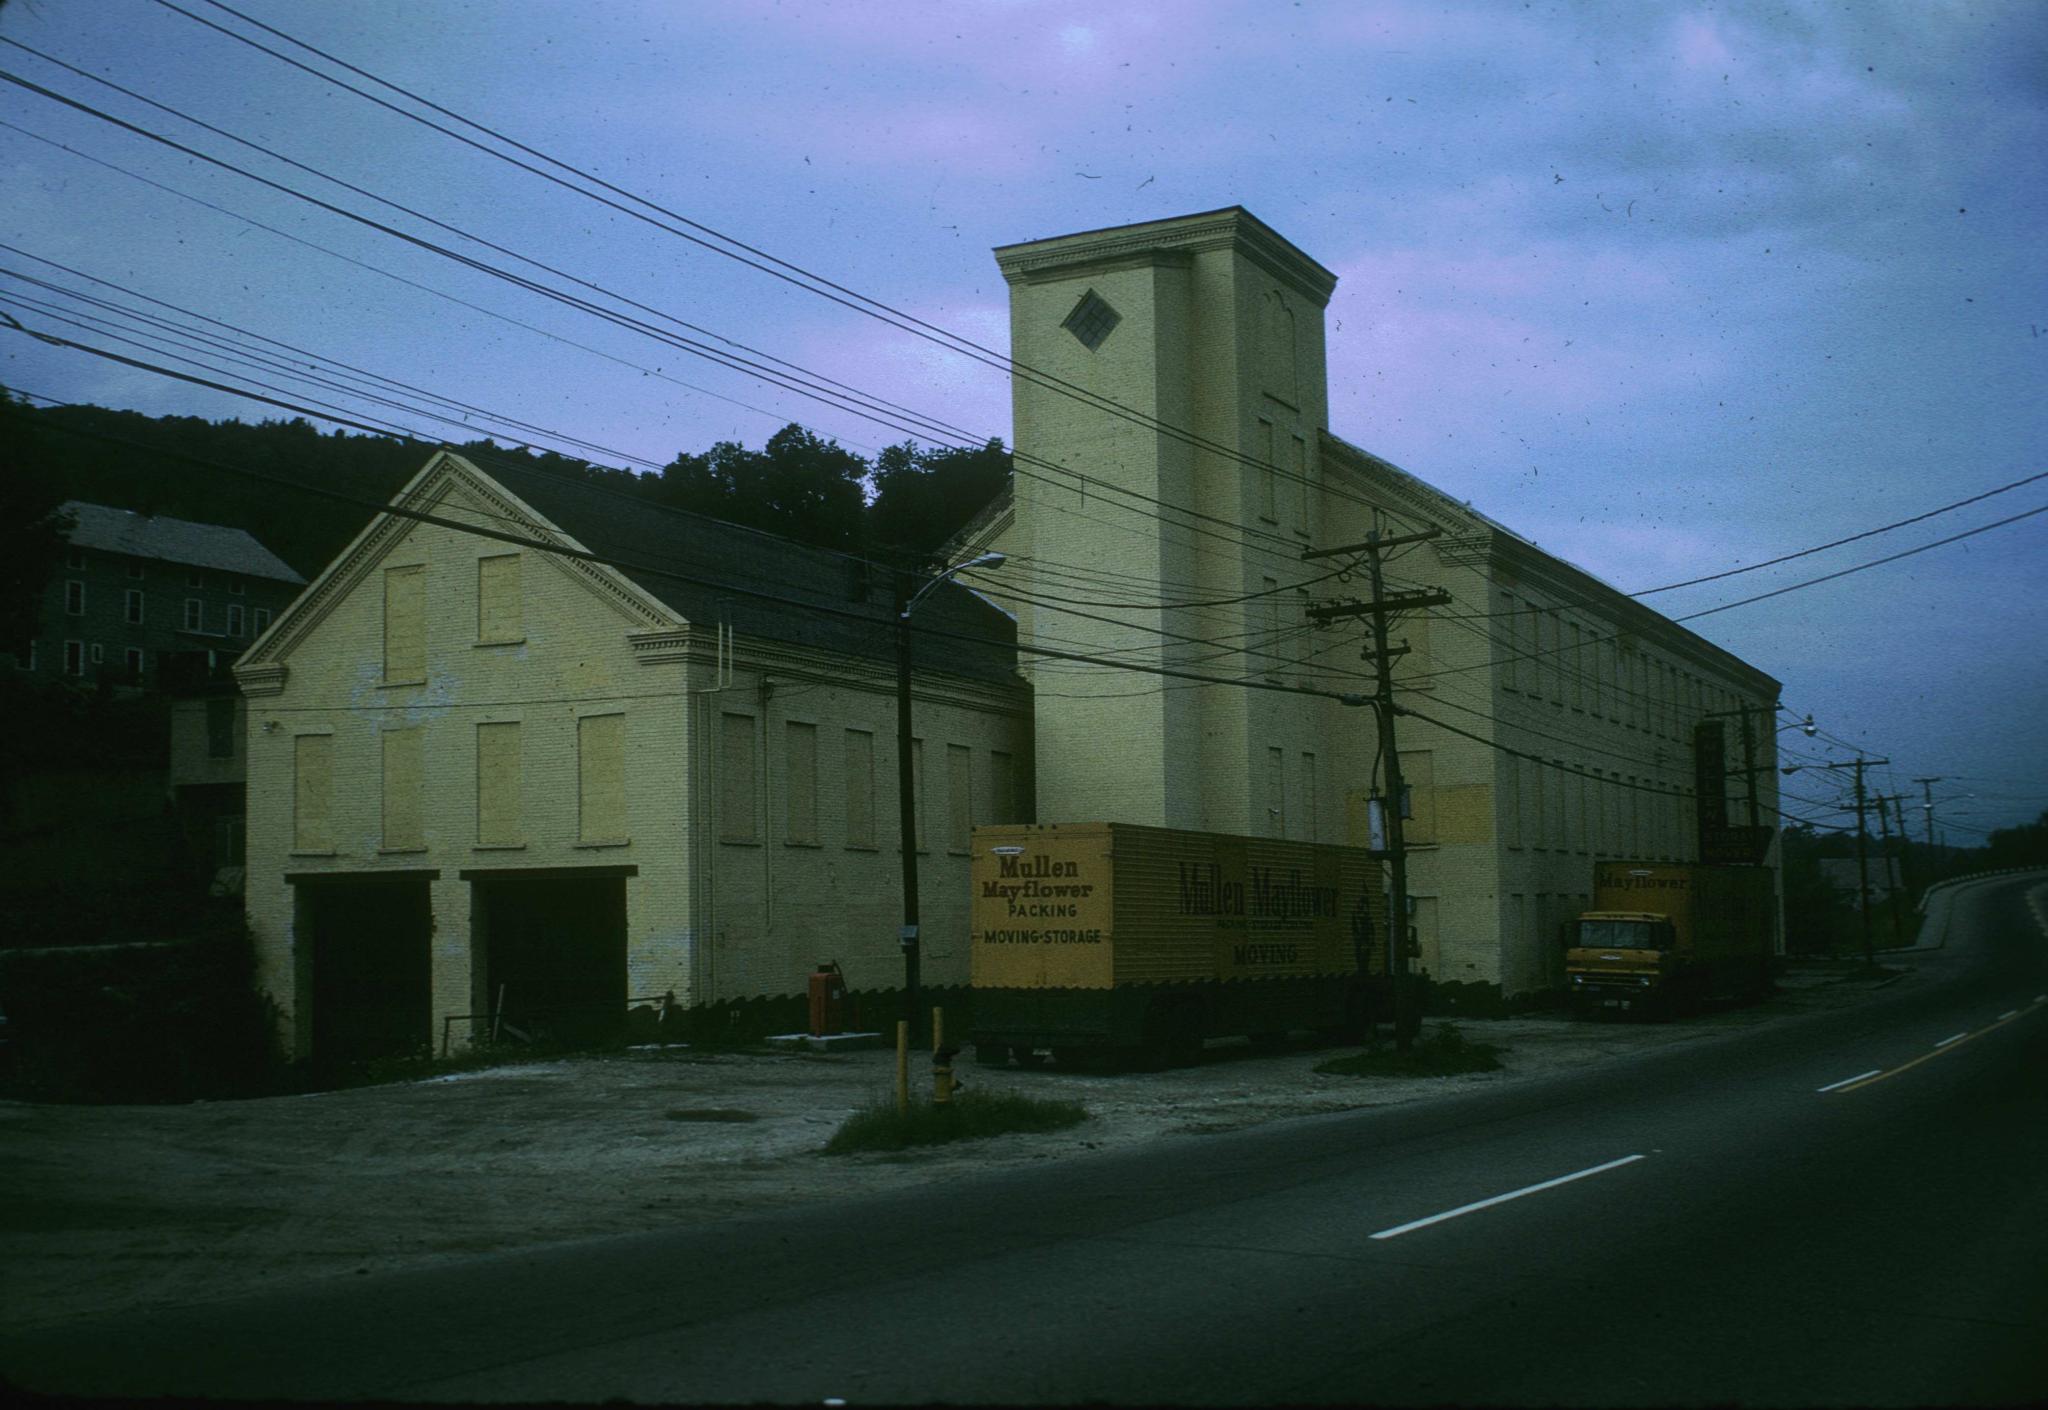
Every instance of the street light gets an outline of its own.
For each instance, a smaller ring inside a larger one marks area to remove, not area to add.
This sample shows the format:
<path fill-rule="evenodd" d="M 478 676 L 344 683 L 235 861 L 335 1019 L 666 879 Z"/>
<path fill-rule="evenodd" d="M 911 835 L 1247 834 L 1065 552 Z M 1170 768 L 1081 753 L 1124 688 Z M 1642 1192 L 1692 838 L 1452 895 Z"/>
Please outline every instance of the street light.
<path fill-rule="evenodd" d="M 911 655 L 910 617 L 917 604 L 942 583 L 965 569 L 1000 567 L 1007 559 L 1002 552 L 989 552 L 942 569 L 913 593 L 907 592 L 909 575 L 899 577 L 896 620 L 897 658 L 897 737 L 903 921 L 899 934 L 905 964 L 904 1017 L 913 1038 L 919 1031 L 920 987 L 920 919 L 918 885 L 915 792 L 912 750 Z"/>

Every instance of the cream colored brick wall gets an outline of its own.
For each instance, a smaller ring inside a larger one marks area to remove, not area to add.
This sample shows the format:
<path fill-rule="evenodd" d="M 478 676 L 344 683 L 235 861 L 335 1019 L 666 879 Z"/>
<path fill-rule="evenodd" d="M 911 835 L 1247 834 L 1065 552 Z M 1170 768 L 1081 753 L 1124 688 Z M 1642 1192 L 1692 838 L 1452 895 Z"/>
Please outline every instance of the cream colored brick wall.
<path fill-rule="evenodd" d="M 434 525 L 390 519 L 344 556 L 237 669 L 248 698 L 248 916 L 257 941 L 260 983 L 286 1015 L 290 1050 L 305 1055 L 312 1039 L 301 1020 L 311 988 L 290 875 L 433 869 L 432 1004 L 437 1030 L 441 1015 L 482 1012 L 465 871 L 634 866 L 626 884 L 628 994 L 672 993 L 687 1001 L 797 993 L 817 960 L 840 958 L 857 986 L 899 983 L 893 676 L 885 666 L 741 638 L 726 688 L 720 691 L 714 628 L 691 630 L 623 579 L 544 553 L 526 552 L 519 575 L 521 628 L 515 638 L 479 645 L 478 559 L 504 553 L 505 545 Z M 916 699 L 916 729 L 942 765 L 947 743 L 968 745 L 988 797 L 991 752 L 1008 754 L 1028 801 L 1030 741 L 1020 693 L 927 674 Z M 624 715 L 626 839 L 596 846 L 579 839 L 578 718 L 593 714 Z M 723 713 L 745 713 L 766 728 L 763 834 L 751 847 L 720 842 L 717 730 Z M 966 865 L 935 831 L 923 875 L 928 983 L 965 982 Z M 509 847 L 478 844 L 477 726 L 518 723 L 518 839 Z M 386 685 L 384 568 L 416 563 L 426 574 L 425 681 Z M 307 733 L 333 738 L 332 849 L 293 853 L 294 741 Z M 395 851 L 384 836 L 382 731 L 422 729 L 421 845 Z M 813 721 L 821 736 L 817 846 L 790 846 L 783 833 L 786 720 Z M 845 846 L 839 735 L 849 725 L 875 732 L 877 849 Z M 408 493 L 440 515 L 502 527 L 514 504 L 464 470 L 415 483 Z M 942 771 L 928 782 L 941 817 L 947 801 Z"/>

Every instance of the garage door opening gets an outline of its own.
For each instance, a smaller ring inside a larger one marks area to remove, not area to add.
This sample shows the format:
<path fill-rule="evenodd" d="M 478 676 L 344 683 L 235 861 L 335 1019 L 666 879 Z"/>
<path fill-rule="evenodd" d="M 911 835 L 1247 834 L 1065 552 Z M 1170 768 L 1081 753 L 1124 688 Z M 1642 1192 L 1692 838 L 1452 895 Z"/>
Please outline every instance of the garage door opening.
<path fill-rule="evenodd" d="M 627 1004 L 627 933 L 625 877 L 614 874 L 591 877 L 516 877 L 473 880 L 473 930 L 481 957 L 481 988 L 487 1025 L 479 1025 L 484 1036 L 509 1026 L 520 1035 L 578 1045 L 611 1040 L 623 1030 Z"/>
<path fill-rule="evenodd" d="M 311 1056 L 317 1065 L 334 1066 L 426 1052 L 431 1041 L 431 907 L 429 881 L 424 877 L 348 877 L 297 886 L 297 937 L 310 952 Z"/>

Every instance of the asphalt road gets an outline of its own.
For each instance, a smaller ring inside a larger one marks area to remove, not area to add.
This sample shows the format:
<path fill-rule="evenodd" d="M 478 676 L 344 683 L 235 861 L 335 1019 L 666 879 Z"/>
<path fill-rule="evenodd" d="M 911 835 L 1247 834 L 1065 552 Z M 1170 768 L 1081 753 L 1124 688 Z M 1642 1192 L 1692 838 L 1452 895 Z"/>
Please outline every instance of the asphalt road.
<path fill-rule="evenodd" d="M 17 1387 L 98 1395 L 170 1393 L 298 1399 L 957 1402 L 2037 1404 L 2048 1396 L 2048 945 L 2028 898 L 2048 914 L 2048 883 L 2037 875 L 1975 886 L 1958 897 L 1945 951 L 1915 958 L 1918 976 L 1863 1005 L 1664 1051 L 1636 1062 L 1426 1104 L 1290 1122 L 685 1233 L 634 1235 L 336 1284 L 254 1302 L 216 1304 L 0 1338 L 0 1365 Z"/>

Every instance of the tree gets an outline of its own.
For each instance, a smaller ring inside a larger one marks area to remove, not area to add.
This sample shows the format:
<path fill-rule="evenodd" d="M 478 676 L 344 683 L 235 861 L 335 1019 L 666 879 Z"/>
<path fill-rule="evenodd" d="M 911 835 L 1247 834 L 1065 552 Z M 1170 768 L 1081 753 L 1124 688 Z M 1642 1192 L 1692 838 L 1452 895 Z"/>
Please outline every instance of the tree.
<path fill-rule="evenodd" d="M 856 454 L 794 423 L 774 434 L 760 452 L 733 442 L 719 442 L 701 454 L 682 454 L 663 469 L 654 496 L 660 503 L 768 531 L 817 546 L 842 549 L 855 547 L 862 539 L 866 462 Z"/>
<path fill-rule="evenodd" d="M 980 447 L 919 450 L 910 442 L 885 448 L 878 457 L 873 476 L 875 495 L 868 514 L 871 540 L 927 559 L 1005 489 L 1012 472 L 1011 457 L 998 438 Z"/>

